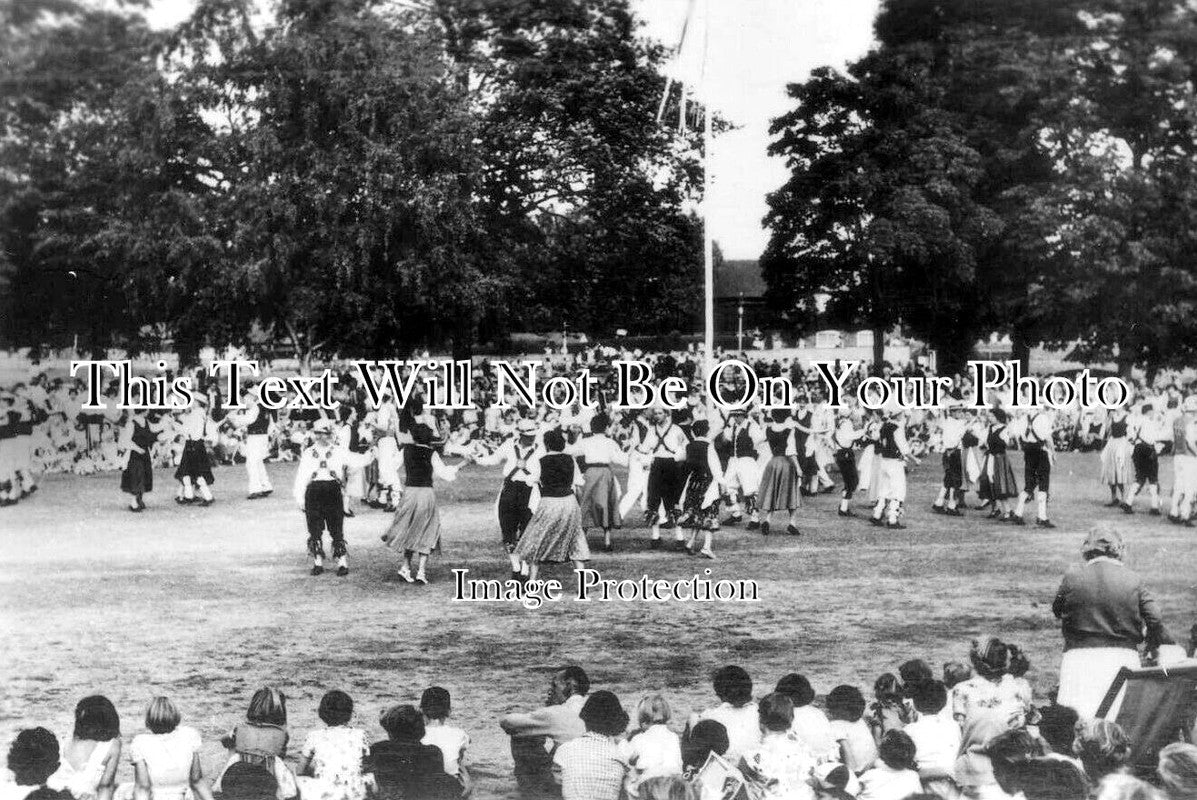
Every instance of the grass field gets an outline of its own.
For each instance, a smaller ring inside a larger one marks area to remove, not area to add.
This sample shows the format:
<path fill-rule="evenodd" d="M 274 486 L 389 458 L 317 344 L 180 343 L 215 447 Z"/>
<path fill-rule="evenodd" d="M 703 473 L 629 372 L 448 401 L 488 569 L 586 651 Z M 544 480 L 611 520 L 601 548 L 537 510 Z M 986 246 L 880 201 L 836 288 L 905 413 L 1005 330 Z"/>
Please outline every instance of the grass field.
<path fill-rule="evenodd" d="M 509 797 L 513 792 L 507 741 L 496 724 L 500 714 L 540 704 L 550 668 L 571 661 L 585 666 L 596 688 L 613 689 L 629 707 L 647 690 L 665 690 L 679 724 L 689 712 L 713 703 L 708 673 L 727 662 L 746 666 L 762 693 L 789 670 L 807 674 L 821 696 L 839 682 L 855 683 L 868 693 L 876 676 L 912 656 L 931 661 L 966 660 L 969 639 L 992 634 L 1024 646 L 1033 662 L 1029 677 L 1041 694 L 1055 685 L 1061 640 L 1049 607 L 1061 574 L 1078 556 L 1083 532 L 1100 519 L 1118 523 L 1128 541 L 1128 563 L 1150 579 L 1174 635 L 1187 633 L 1197 607 L 1197 531 L 1102 508 L 1106 493 L 1097 483 L 1097 456 L 1064 456 L 1057 462 L 1052 512 L 1058 531 L 995 525 L 976 513 L 959 520 L 927 512 L 939 475 L 933 458 L 913 472 L 906 531 L 889 532 L 836 516 L 834 497 L 817 497 L 803 512 L 805 537 L 764 537 L 733 528 L 717 534 L 715 563 L 648 549 L 646 530 L 623 531 L 616 554 L 598 554 L 592 564 L 609 577 L 684 578 L 711 566 L 715 577 L 758 580 L 760 603 L 553 603 L 531 612 L 515 604 L 452 603 L 450 568 L 467 565 L 474 577 L 507 577 L 493 516 L 497 472 L 468 466 L 455 483 L 438 488 L 445 530 L 443 554 L 431 563 L 432 586 L 404 585 L 395 575 L 396 557 L 378 540 L 388 515 L 365 510 L 347 524 L 353 572 L 346 578 L 307 575 L 302 518 L 290 499 L 291 465 L 271 466 L 278 492 L 269 500 L 246 502 L 242 467 L 222 468 L 217 475 L 218 504 L 206 509 L 174 506 L 165 469 L 144 515 L 128 514 L 115 475 L 47 477 L 33 499 L 0 512 L 5 566 L 0 582 L 4 643 L 0 666 L 6 685 L 0 715 L 0 736 L 6 744 L 17 729 L 37 723 L 69 736 L 73 705 L 86 693 L 108 694 L 123 715 L 126 736 L 141 730 L 145 705 L 154 694 L 170 695 L 205 739 L 205 769 L 210 773 L 224 762 L 218 738 L 243 716 L 251 692 L 264 683 L 279 686 L 288 694 L 293 751 L 315 725 L 318 699 L 327 688 L 346 689 L 357 701 L 356 722 L 381 739 L 376 717 L 389 703 L 416 702 L 422 689 L 435 683 L 452 691 L 456 721 L 473 734 L 470 758 L 480 797 Z"/>

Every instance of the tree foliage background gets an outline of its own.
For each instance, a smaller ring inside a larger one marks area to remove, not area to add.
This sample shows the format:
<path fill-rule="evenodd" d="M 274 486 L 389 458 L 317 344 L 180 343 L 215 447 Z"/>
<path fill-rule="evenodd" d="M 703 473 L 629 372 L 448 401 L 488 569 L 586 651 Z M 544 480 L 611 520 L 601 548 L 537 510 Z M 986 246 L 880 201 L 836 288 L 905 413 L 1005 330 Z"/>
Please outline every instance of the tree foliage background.
<path fill-rule="evenodd" d="M 701 232 L 689 209 L 701 187 L 696 140 L 655 124 L 666 52 L 641 37 L 626 0 L 282 0 L 266 16 L 255 0 L 201 0 L 194 14 L 176 30 L 150 30 L 137 3 L 97 6 L 76 0 L 2 0 L 0 221 L 3 340 L 10 345 L 144 348 L 168 338 L 186 355 L 206 344 L 284 341 L 304 363 L 317 354 L 400 355 L 419 347 L 451 347 L 458 353 L 514 330 L 568 326 L 602 334 L 623 326 L 650 333 L 689 328 L 701 298 Z"/>
<path fill-rule="evenodd" d="M 773 306 L 799 326 L 813 322 L 816 304 L 833 320 L 868 325 L 880 334 L 898 323 L 937 349 L 948 368 L 960 365 L 977 339 L 995 331 L 1010 334 L 1020 357 L 1036 342 L 1074 348 L 1080 358 L 1117 361 L 1121 368 L 1191 365 L 1196 344 L 1197 265 L 1192 258 L 1195 135 L 1193 126 L 1197 19 L 1190 4 L 1168 0 L 978 0 L 885 0 L 875 24 L 876 47 L 842 71 L 824 69 L 788 88 L 796 108 L 774 121 L 772 152 L 785 159 L 792 175 L 769 199 L 770 242 L 762 262 Z"/>

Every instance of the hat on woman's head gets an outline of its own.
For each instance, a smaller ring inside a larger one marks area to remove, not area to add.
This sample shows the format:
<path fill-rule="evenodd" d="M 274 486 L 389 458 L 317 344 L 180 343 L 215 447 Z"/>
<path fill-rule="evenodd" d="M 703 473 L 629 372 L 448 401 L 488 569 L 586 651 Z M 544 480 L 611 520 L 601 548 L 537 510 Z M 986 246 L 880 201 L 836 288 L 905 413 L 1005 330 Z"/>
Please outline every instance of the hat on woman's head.
<path fill-rule="evenodd" d="M 1189 395 L 1183 400 L 1182 409 L 1185 412 L 1197 412 L 1197 395 Z"/>
<path fill-rule="evenodd" d="M 1082 553 L 1087 559 L 1099 556 L 1105 556 L 1118 559 L 1122 558 L 1125 548 L 1124 542 L 1118 531 L 1108 525 L 1099 525 L 1090 531 L 1082 546 Z"/>
<path fill-rule="evenodd" d="M 593 693 L 588 697 L 579 714 L 588 729 L 603 734 L 613 736 L 617 735 L 625 730 L 629 722 L 629 718 L 615 695 L 608 691 L 601 690 Z"/>
<path fill-rule="evenodd" d="M 999 676 L 1007 672 L 1009 664 L 1010 648 L 1004 643 L 995 637 L 991 637 L 983 643 L 973 639 L 970 652 L 970 659 L 976 672 L 982 676 L 990 678 Z"/>
<path fill-rule="evenodd" d="M 334 424 L 331 419 L 321 418 L 314 423 L 312 429 L 313 433 L 318 434 L 330 434 L 334 432 Z"/>

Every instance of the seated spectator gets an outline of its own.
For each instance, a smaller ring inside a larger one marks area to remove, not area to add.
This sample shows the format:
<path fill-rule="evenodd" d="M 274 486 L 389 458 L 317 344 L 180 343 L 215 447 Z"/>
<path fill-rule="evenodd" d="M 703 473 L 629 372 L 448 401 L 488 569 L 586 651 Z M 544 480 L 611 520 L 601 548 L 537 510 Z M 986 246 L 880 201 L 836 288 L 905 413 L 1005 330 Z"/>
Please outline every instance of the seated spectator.
<path fill-rule="evenodd" d="M 322 697 L 318 710 L 318 716 L 327 727 L 311 731 L 305 739 L 298 764 L 299 787 L 303 800 L 362 800 L 367 793 L 368 783 L 363 764 L 369 753 L 368 739 L 364 730 L 350 726 L 354 708 L 353 700 L 343 691 L 331 690 Z"/>
<path fill-rule="evenodd" d="M 451 698 L 448 691 L 440 687 L 431 687 L 425 690 L 421 698 L 420 708 L 424 718 L 426 732 L 422 740 L 423 744 L 436 746 L 441 750 L 444 772 L 458 781 L 464 794 L 469 794 L 471 786 L 470 776 L 466 764 L 466 752 L 470 743 L 470 737 L 463 729 L 446 723 L 451 713 Z"/>
<path fill-rule="evenodd" d="M 730 763 L 737 764 L 741 756 L 755 749 L 761 740 L 758 712 L 752 698 L 753 683 L 747 672 L 740 667 L 732 665 L 721 668 L 713 675 L 713 689 L 722 704 L 699 713 L 697 720 L 707 719 L 719 722 L 725 727 L 730 745 L 725 756 Z"/>
<path fill-rule="evenodd" d="M 1092 783 L 1097 784 L 1108 775 L 1125 772 L 1130 756 L 1130 742 L 1122 728 L 1116 723 L 1103 719 L 1081 720 L 1077 724 L 1073 752 L 1080 760 L 1087 776 Z"/>
<path fill-rule="evenodd" d="M 793 800 L 814 797 L 809 781 L 815 762 L 814 756 L 802 741 L 790 736 L 793 719 L 793 705 L 787 696 L 777 693 L 765 695 L 758 703 L 758 712 L 761 740 L 757 748 L 744 755 L 744 773 L 752 782 L 764 788 L 763 797 Z"/>
<path fill-rule="evenodd" d="M 903 688 L 905 696 L 909 698 L 922 686 L 933 682 L 935 679 L 930 665 L 921 659 L 912 659 L 905 662 L 899 667 L 898 678 Z"/>
<path fill-rule="evenodd" d="M 945 720 L 941 713 L 947 702 L 947 692 L 942 682 L 933 680 L 918 686 L 912 699 L 917 718 L 903 729 L 915 744 L 918 773 L 927 791 L 945 798 L 951 798 L 956 791 L 952 778 L 956 759 L 960 752 L 961 734 L 959 726 L 953 720 Z"/>
<path fill-rule="evenodd" d="M 621 797 L 628 768 L 615 739 L 626 730 L 629 718 L 615 695 L 607 691 L 598 691 L 589 696 L 579 713 L 586 730 L 585 734 L 561 745 L 554 756 L 554 761 L 561 769 L 562 800 L 617 800 Z"/>
<path fill-rule="evenodd" d="M 1197 800 L 1197 745 L 1179 742 L 1174 742 L 1161 749 L 1157 771 L 1162 787 L 1166 792 L 1170 800 Z"/>
<path fill-rule="evenodd" d="M 788 697 L 793 704 L 794 718 L 791 733 L 805 744 L 819 761 L 839 759 L 838 752 L 835 740 L 832 734 L 831 725 L 825 713 L 812 705 L 815 698 L 815 693 L 809 681 L 802 675 L 793 673 L 784 676 L 778 683 L 774 691 Z"/>
<path fill-rule="evenodd" d="M 649 778 L 682 774 L 683 769 L 680 738 L 666 726 L 671 718 L 671 710 L 667 701 L 659 694 L 644 696 L 637 708 L 638 728 L 624 745 L 623 751 L 629 766 L 627 789 L 630 797 L 638 796 L 637 786 Z"/>
<path fill-rule="evenodd" d="M 20 731 L 10 747 L 7 758 L 7 765 L 15 781 L 11 784 L 0 784 L 0 799 L 5 800 L 72 800 L 68 792 L 50 788 L 46 785 L 48 780 L 60 768 L 60 749 L 56 736 L 45 728 L 39 727 Z"/>
<path fill-rule="evenodd" d="M 969 654 L 976 676 L 954 687 L 953 712 L 963 729 L 969 715 L 979 709 L 999 711 L 1008 716 L 1015 727 L 1025 724 L 1030 712 L 1033 708 L 1031 696 L 1024 680 L 1016 680 L 1010 673 L 1012 666 L 1016 671 L 1022 668 L 1022 663 L 1025 659 L 1018 647 L 1007 644 L 996 638 L 991 638 L 982 643 L 974 640 Z"/>
<path fill-rule="evenodd" d="M 1018 786 L 1023 796 L 1028 800 L 1086 800 L 1089 796 L 1089 785 L 1081 768 L 1074 762 L 1057 758 L 1034 758 L 1023 763 L 1019 772 Z"/>
<path fill-rule="evenodd" d="M 546 706 L 531 712 L 510 714 L 500 720 L 500 726 L 511 738 L 511 750 L 514 762 L 514 772 L 517 783 L 524 794 L 555 793 L 552 752 L 561 745 L 584 734 L 585 727 L 579 715 L 590 689 L 589 678 L 580 666 L 566 666 L 551 676 Z"/>
<path fill-rule="evenodd" d="M 72 738 L 62 753 L 61 765 L 47 783 L 50 788 L 69 792 L 77 800 L 112 800 L 116 787 L 116 773 L 122 749 L 119 715 L 110 700 L 105 697 L 97 695 L 84 698 L 76 706 Z"/>
<path fill-rule="evenodd" d="M 1010 796 L 998 782 L 988 748 L 997 737 L 1012 730 L 1009 717 L 1000 709 L 978 709 L 968 717 L 962 732 L 961 753 L 954 767 L 955 781 L 963 797 L 972 800 L 1004 800 Z"/>
<path fill-rule="evenodd" d="M 1021 792 L 1026 765 L 1033 760 L 1043 757 L 1045 752 L 1044 743 L 1033 735 L 1026 729 L 1011 729 L 995 735 L 983 749 L 989 760 L 993 777 L 1002 791 L 1011 796 L 1016 796 Z"/>
<path fill-rule="evenodd" d="M 1092 796 L 1094 800 L 1166 800 L 1164 795 L 1159 790 L 1139 779 L 1127 774 L 1110 774 L 1100 782 Z"/>
<path fill-rule="evenodd" d="M 650 777 L 640 784 L 640 800 L 700 800 L 694 787 L 680 775 Z"/>
<path fill-rule="evenodd" d="M 1072 745 L 1075 739 L 1075 729 L 1078 719 L 1077 711 L 1054 702 L 1038 710 L 1039 715 L 1038 732 L 1051 750 L 1049 756 L 1074 760 Z"/>
<path fill-rule="evenodd" d="M 144 720 L 149 733 L 138 734 L 131 740 L 130 753 L 134 769 L 133 797 L 138 800 L 180 800 L 194 795 L 203 800 L 212 800 L 212 791 L 203 776 L 200 758 L 201 740 L 199 733 L 193 728 L 180 725 L 181 715 L 172 701 L 164 697 L 156 697 L 149 706 Z"/>
<path fill-rule="evenodd" d="M 852 772 L 858 775 L 872 767 L 877 757 L 877 747 L 867 724 L 863 719 L 865 708 L 865 701 L 861 693 L 857 688 L 846 685 L 839 685 L 827 695 L 827 708 L 833 735 L 839 747 L 840 759 Z"/>
<path fill-rule="evenodd" d="M 725 756 L 729 746 L 726 728 L 719 722 L 712 720 L 702 720 L 688 730 L 682 740 L 683 775 L 688 779 L 693 779 L 699 771 L 706 763 L 712 753 L 721 757 Z"/>
<path fill-rule="evenodd" d="M 864 772 L 860 779 L 861 787 L 860 800 L 905 800 L 909 795 L 921 793 L 922 788 L 917 769 L 915 744 L 903 730 L 891 730 L 886 732 L 878 746 L 878 760 L 872 768 Z"/>
<path fill-rule="evenodd" d="M 943 681 L 948 693 L 948 703 L 945 709 L 941 714 L 951 719 L 955 720 L 954 710 L 955 706 L 955 691 L 956 687 L 972 678 L 972 669 L 961 662 L 945 662 L 943 669 Z"/>
<path fill-rule="evenodd" d="M 420 711 L 409 705 L 391 707 L 380 716 L 380 723 L 390 738 L 370 746 L 369 761 L 380 796 L 389 800 L 427 800 L 461 797 L 461 784 L 445 773 L 442 753 L 438 747 L 421 743 L 426 732 L 423 716 Z"/>
<path fill-rule="evenodd" d="M 876 742 L 880 743 L 885 734 L 891 730 L 901 730 L 911 718 L 910 710 L 907 704 L 903 686 L 892 673 L 885 673 L 878 678 L 874 685 L 874 700 L 870 705 L 865 719 Z"/>
<path fill-rule="evenodd" d="M 859 780 L 848 767 L 837 762 L 825 762 L 814 769 L 812 773 L 812 783 L 818 800 L 853 800 L 859 796 L 861 789 Z"/>
<path fill-rule="evenodd" d="M 251 699 L 245 721 L 236 726 L 221 742 L 232 752 L 221 774 L 213 783 L 213 792 L 227 794 L 224 784 L 225 777 L 232 766 L 241 763 L 257 766 L 269 773 L 275 782 L 278 800 L 289 800 L 298 796 L 298 784 L 294 775 L 284 761 L 289 737 L 287 728 L 286 696 L 281 692 L 268 686 L 255 692 Z"/>
<path fill-rule="evenodd" d="M 279 795 L 279 784 L 274 775 L 263 766 L 243 761 L 234 761 L 224 772 L 222 776 L 220 794 L 224 800 L 272 800 Z"/>

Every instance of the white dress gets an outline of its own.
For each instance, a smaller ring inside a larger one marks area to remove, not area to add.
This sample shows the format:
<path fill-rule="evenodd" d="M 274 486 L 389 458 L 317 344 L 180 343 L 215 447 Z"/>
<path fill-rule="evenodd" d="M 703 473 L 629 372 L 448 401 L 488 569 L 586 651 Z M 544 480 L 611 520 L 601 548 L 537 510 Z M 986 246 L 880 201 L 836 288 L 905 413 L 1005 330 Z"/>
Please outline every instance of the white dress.
<path fill-rule="evenodd" d="M 129 748 L 130 760 L 134 765 L 142 764 L 147 771 L 154 800 L 183 800 L 191 797 L 190 776 L 195 757 L 201 749 L 201 739 L 197 730 L 185 726 L 180 726 L 165 734 L 144 733 L 134 736 Z M 132 796 L 132 784 L 123 784 L 118 791 L 118 797 Z"/>
<path fill-rule="evenodd" d="M 59 768 L 47 781 L 47 787 L 60 791 L 69 791 L 76 800 L 91 800 L 97 795 L 99 783 L 103 777 L 106 762 L 114 747 L 113 740 L 108 742 L 97 742 L 82 767 L 75 769 L 64 756 Z"/>
<path fill-rule="evenodd" d="M 307 737 L 301 751 L 303 757 L 309 760 L 309 768 L 313 776 L 298 778 L 300 795 L 306 800 L 362 800 L 367 794 L 367 782 L 362 770 L 363 761 L 369 754 L 369 744 L 366 733 L 362 730 L 346 726 L 334 726 L 312 731 Z"/>

